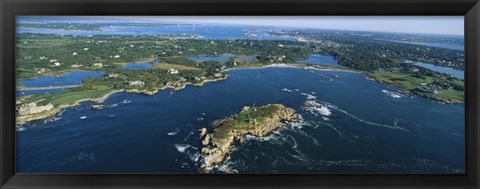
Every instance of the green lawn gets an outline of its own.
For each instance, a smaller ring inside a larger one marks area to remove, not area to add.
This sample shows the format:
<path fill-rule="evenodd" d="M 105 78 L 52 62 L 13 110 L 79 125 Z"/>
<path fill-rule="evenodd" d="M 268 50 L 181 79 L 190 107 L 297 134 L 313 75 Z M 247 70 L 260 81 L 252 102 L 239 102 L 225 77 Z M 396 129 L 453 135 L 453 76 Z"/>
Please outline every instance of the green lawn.
<path fill-rule="evenodd" d="M 115 90 L 112 87 L 104 85 L 99 85 L 89 89 L 82 87 L 76 88 L 72 88 L 71 90 L 55 94 L 51 94 L 33 95 L 32 97 L 28 98 L 28 102 L 40 102 L 43 104 L 50 103 L 55 106 L 63 104 L 67 104 L 84 99 L 88 99 L 97 98 L 101 97 Z"/>
<path fill-rule="evenodd" d="M 419 84 L 421 83 L 432 83 L 435 79 L 434 77 L 426 76 L 424 78 L 420 78 L 414 77 L 409 74 L 402 73 L 396 72 L 382 72 L 378 71 L 376 72 L 367 74 L 371 77 L 375 78 L 375 79 L 392 85 L 401 89 L 410 90 L 408 91 L 414 90 L 418 88 L 424 87 Z M 442 99 L 453 99 L 457 100 L 464 101 L 464 91 L 459 91 L 451 89 L 444 90 L 438 90 L 438 94 L 425 93 L 421 93 L 429 96 L 434 97 Z M 465 82 L 458 80 L 454 80 L 453 83 L 463 86 Z"/>

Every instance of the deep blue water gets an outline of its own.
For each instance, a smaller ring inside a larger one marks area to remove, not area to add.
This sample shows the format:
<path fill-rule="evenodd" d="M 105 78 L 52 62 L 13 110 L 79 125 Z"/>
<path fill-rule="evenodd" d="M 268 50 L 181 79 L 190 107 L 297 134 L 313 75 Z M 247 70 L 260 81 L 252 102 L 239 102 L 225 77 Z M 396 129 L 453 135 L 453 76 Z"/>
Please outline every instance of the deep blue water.
<path fill-rule="evenodd" d="M 435 65 L 422 62 L 417 62 L 407 61 L 404 63 L 414 63 L 414 64 L 437 72 L 451 74 L 455 77 L 459 79 L 464 79 L 464 71 L 455 69 L 448 67 L 437 66 Z"/>
<path fill-rule="evenodd" d="M 309 56 L 308 59 L 296 61 L 298 62 L 314 64 L 322 65 L 339 67 L 343 67 L 342 65 L 338 64 L 338 63 L 333 56 L 327 55 L 313 54 Z"/>
<path fill-rule="evenodd" d="M 82 71 L 80 72 L 76 71 L 74 72 L 70 72 L 66 74 L 59 77 L 51 76 L 45 76 L 36 78 L 32 80 L 19 80 L 17 81 L 27 87 L 42 87 L 57 86 L 72 85 L 76 85 L 81 84 L 81 80 L 91 77 L 96 78 L 101 76 L 105 74 L 105 72 L 86 72 Z M 21 91 L 17 91 L 15 95 L 19 96 L 48 93 L 52 94 L 61 92 L 68 89 L 49 89 L 45 90 L 39 90 Z"/>
<path fill-rule="evenodd" d="M 233 57 L 234 58 L 240 58 L 243 62 L 247 62 L 254 61 L 256 60 L 255 56 L 241 56 L 229 54 L 221 54 L 223 55 L 213 56 L 192 56 L 188 57 L 188 59 L 196 61 L 209 61 L 209 60 L 221 62 L 225 62 L 229 59 Z"/>
<path fill-rule="evenodd" d="M 152 96 L 128 93 L 115 93 L 102 104 L 114 105 L 111 109 L 93 110 L 88 108 L 94 102 L 83 102 L 80 106 L 67 109 L 58 116 L 59 120 L 48 122 L 41 120 L 26 124 L 24 128 L 17 130 L 16 171 L 22 173 L 183 173 L 198 172 L 200 144 L 198 137 L 198 129 L 204 127 L 211 129 L 210 122 L 239 112 L 243 105 L 261 106 L 272 103 L 280 103 L 293 108 L 304 117 L 304 122 L 294 126 L 289 126 L 264 139 L 249 138 L 244 144 L 238 146 L 223 166 L 214 172 L 226 172 L 236 170 L 242 173 L 350 173 L 354 172 L 371 173 L 462 173 L 464 169 L 464 104 L 448 105 L 417 97 L 391 98 L 381 90 L 396 91 L 392 87 L 364 79 L 365 75 L 347 72 L 315 71 L 291 68 L 264 68 L 260 69 L 245 69 L 229 71 L 227 80 L 206 84 L 202 87 L 188 87 L 171 95 L 169 89 Z M 315 94 L 316 102 L 327 106 L 332 115 L 304 111 L 301 107 L 307 99 L 303 93 Z M 319 73 L 328 76 L 339 75 L 340 79 L 328 81 L 317 75 Z M 204 121 L 197 121 L 197 117 L 204 117 Z M 131 103 L 121 103 L 131 99 Z M 88 116 L 81 121 L 80 116 Z"/>
<path fill-rule="evenodd" d="M 144 63 L 140 63 L 128 64 L 122 67 L 121 69 L 129 70 L 146 69 L 151 69 L 153 68 L 150 62 L 146 62 Z"/>

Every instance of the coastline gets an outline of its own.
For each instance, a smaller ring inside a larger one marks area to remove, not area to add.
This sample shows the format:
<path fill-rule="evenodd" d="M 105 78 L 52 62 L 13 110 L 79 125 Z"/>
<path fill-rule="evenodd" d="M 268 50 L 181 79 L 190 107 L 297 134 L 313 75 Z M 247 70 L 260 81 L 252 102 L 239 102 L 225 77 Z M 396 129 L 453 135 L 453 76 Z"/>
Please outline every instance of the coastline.
<path fill-rule="evenodd" d="M 228 78 L 228 74 L 225 74 L 225 77 L 214 79 L 203 80 L 203 81 L 198 83 L 186 82 L 179 86 L 166 86 L 152 90 L 142 89 L 116 90 L 106 94 L 102 97 L 90 99 L 91 98 L 82 99 L 78 100 L 73 103 L 60 105 L 51 110 L 35 114 L 23 116 L 17 116 L 16 121 L 17 128 L 28 122 L 36 120 L 43 119 L 53 116 L 62 110 L 67 108 L 74 107 L 80 105 L 80 102 L 87 101 L 91 101 L 101 103 L 108 99 L 112 94 L 120 92 L 135 93 L 140 93 L 151 96 L 157 93 L 166 89 L 172 89 L 176 91 L 184 89 L 188 85 L 196 87 L 201 87 L 205 84 L 211 82 L 215 82 L 225 80 Z M 310 69 L 322 71 L 334 71 L 356 73 L 364 74 L 367 76 L 366 80 L 372 80 L 376 82 L 393 86 L 398 88 L 397 86 L 385 82 L 369 76 L 369 75 L 361 71 L 354 70 L 348 69 L 338 69 L 330 67 L 314 67 L 303 64 L 290 64 L 279 63 L 275 64 L 271 64 L 258 67 L 245 67 L 231 68 L 220 71 L 223 73 L 230 71 L 245 69 L 253 69 L 276 68 L 290 68 L 303 69 L 307 70 Z M 463 101 L 459 101 L 452 99 L 444 99 L 438 98 L 412 91 L 399 88 L 402 92 L 403 94 L 408 95 L 414 94 L 422 97 L 428 99 L 447 104 L 455 104 L 464 103 Z"/>
<path fill-rule="evenodd" d="M 220 81 L 227 79 L 228 75 L 224 76 L 226 77 L 215 79 L 205 80 L 200 83 L 196 84 L 189 82 L 177 87 L 171 86 L 165 86 L 157 89 L 149 90 L 144 89 L 142 90 L 137 89 L 123 90 L 115 90 L 97 98 L 91 98 L 81 99 L 69 104 L 63 104 L 53 108 L 52 110 L 45 111 L 40 113 L 22 116 L 16 116 L 16 127 L 22 127 L 26 123 L 33 121 L 47 118 L 55 115 L 65 109 L 77 106 L 82 102 L 87 101 L 91 101 L 101 103 L 108 99 L 112 95 L 116 93 L 122 92 L 133 93 L 141 93 L 145 95 L 149 95 L 151 96 L 157 93 L 166 89 L 172 89 L 176 91 L 184 89 L 188 85 L 199 87 L 203 86 L 206 83 Z"/>
<path fill-rule="evenodd" d="M 231 71 L 245 69 L 254 69 L 273 68 L 289 68 L 306 69 L 310 69 L 322 71 L 335 71 L 344 72 L 359 73 L 363 73 L 360 71 L 358 71 L 350 69 L 337 69 L 334 67 L 324 66 L 320 67 L 316 67 L 310 66 L 303 64 L 291 64 L 279 63 L 275 64 L 264 65 L 259 67 L 239 67 L 222 70 L 222 72 L 226 72 Z"/>

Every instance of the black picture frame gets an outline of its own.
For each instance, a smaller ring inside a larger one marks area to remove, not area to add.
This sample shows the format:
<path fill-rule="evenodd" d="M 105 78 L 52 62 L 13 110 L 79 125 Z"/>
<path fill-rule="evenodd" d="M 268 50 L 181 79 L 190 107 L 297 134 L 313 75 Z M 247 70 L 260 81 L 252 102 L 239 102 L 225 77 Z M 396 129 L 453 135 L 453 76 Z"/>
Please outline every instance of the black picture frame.
<path fill-rule="evenodd" d="M 228 0 L 205 0 L 201 1 L 189 0 L 104 0 L 100 1 L 90 0 L 0 0 L 0 37 L 0 113 L 0 188 L 141 188 L 306 188 L 473 188 L 480 188 L 479 161 L 479 104 L 480 69 L 479 65 L 480 43 L 480 4 L 478 0 Z M 464 175 L 447 174 L 292 174 L 266 175 L 250 174 L 89 174 L 15 174 L 15 19 L 15 15 L 464 15 L 465 23 L 465 135 L 466 164 Z"/>

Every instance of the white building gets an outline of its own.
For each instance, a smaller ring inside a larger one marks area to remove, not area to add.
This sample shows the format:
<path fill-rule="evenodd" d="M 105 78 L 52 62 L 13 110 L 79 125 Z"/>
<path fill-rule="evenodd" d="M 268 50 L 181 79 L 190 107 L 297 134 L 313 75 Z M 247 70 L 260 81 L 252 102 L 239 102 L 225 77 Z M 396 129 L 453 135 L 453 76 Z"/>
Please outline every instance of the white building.
<path fill-rule="evenodd" d="M 103 64 L 101 63 L 94 63 L 93 66 L 98 67 L 103 67 Z"/>
<path fill-rule="evenodd" d="M 90 49 L 88 48 L 83 48 L 84 51 L 88 51 Z"/>
<path fill-rule="evenodd" d="M 57 62 L 55 62 L 54 65 L 56 67 L 61 66 L 61 63 Z"/>
<path fill-rule="evenodd" d="M 180 71 L 172 68 L 170 69 L 169 70 L 168 68 L 167 73 L 172 74 L 178 74 L 179 72 Z"/>
<path fill-rule="evenodd" d="M 136 80 L 138 81 L 129 81 L 129 85 L 132 86 L 143 86 L 146 84 L 142 81 Z"/>
<path fill-rule="evenodd" d="M 73 68 L 78 68 L 82 66 L 83 65 L 81 65 L 74 64 L 70 66 Z"/>
<path fill-rule="evenodd" d="M 72 55 L 74 56 L 79 54 L 77 52 L 73 52 Z"/>
<path fill-rule="evenodd" d="M 113 58 L 120 58 L 120 55 L 114 55 Z"/>

